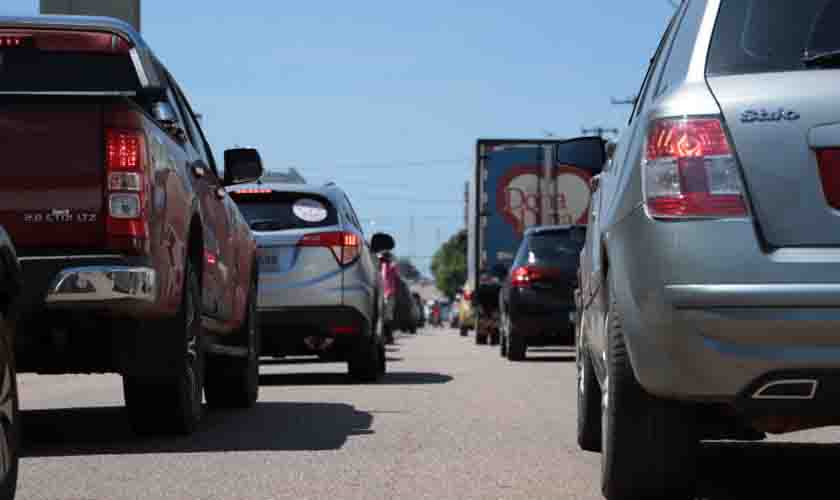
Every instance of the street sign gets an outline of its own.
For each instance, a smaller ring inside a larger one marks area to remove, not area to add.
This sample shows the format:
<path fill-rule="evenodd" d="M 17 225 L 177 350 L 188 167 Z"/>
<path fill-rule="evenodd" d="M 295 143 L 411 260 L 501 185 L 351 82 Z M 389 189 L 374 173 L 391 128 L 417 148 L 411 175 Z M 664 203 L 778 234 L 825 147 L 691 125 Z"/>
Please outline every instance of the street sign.
<path fill-rule="evenodd" d="M 139 33 L 141 24 L 141 0 L 40 0 L 40 14 L 103 16 L 113 17 L 131 24 Z"/>

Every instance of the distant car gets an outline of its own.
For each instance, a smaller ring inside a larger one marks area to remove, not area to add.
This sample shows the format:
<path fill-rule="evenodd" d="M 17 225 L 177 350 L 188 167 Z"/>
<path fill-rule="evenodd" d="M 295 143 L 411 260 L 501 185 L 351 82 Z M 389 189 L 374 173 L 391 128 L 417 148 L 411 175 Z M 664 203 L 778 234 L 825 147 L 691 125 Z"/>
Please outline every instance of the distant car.
<path fill-rule="evenodd" d="M 503 284 L 500 296 L 501 331 L 500 354 L 514 361 L 525 359 L 527 346 L 563 345 L 574 346 L 574 326 L 572 320 L 575 312 L 574 291 L 577 286 L 577 274 L 585 230 L 584 226 L 536 226 L 526 230 L 509 275 Z"/>
<path fill-rule="evenodd" d="M 412 291 L 412 296 L 414 300 L 415 306 L 415 315 L 418 329 L 425 327 L 426 319 L 426 315 L 424 305 L 422 299 L 418 293 Z"/>
<path fill-rule="evenodd" d="M 15 332 L 13 328 L 13 320 L 16 313 L 14 309 L 22 287 L 22 274 L 15 248 L 5 230 L 0 226 L 0 448 L 2 455 L 0 462 L 0 500 L 10 500 L 14 498 L 16 489 L 20 451 L 20 438 L 21 433 L 17 379 L 13 348 L 15 339 Z"/>
<path fill-rule="evenodd" d="M 399 287 L 397 295 L 396 316 L 396 329 L 408 333 L 415 334 L 417 329 L 417 319 L 415 303 L 407 283 L 401 276 L 399 279 Z"/>
<path fill-rule="evenodd" d="M 837 395 L 840 366 L 840 258 L 840 88 L 837 84 L 840 65 L 840 1 L 770 2 L 763 0 L 691 0 L 681 2 L 653 57 L 625 132 L 620 136 L 613 160 L 598 178 L 581 265 L 581 316 L 577 343 L 578 443 L 585 450 L 601 450 L 603 492 L 607 498 L 695 498 L 702 440 L 747 440 L 840 424 Z"/>
<path fill-rule="evenodd" d="M 382 291 L 377 252 L 393 249 L 394 241 L 390 236 L 378 232 L 367 243 L 361 225 L 348 197 L 340 188 L 332 184 L 321 186 L 293 184 L 248 184 L 231 189 L 230 193 L 256 236 L 259 267 L 259 291 L 258 312 L 262 329 L 261 352 L 266 355 L 280 356 L 316 354 L 329 359 L 347 360 L 350 376 L 360 381 L 377 381 L 386 371 L 385 343 L 381 320 Z"/>

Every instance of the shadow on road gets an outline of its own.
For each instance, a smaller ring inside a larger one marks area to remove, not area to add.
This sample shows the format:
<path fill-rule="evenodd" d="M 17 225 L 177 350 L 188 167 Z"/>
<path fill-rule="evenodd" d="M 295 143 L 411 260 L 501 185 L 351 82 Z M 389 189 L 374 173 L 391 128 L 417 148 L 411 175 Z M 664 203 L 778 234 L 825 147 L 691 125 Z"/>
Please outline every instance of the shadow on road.
<path fill-rule="evenodd" d="M 539 356 L 529 355 L 525 358 L 524 362 L 575 362 L 575 356 L 573 352 L 571 355 L 561 356 L 551 355 L 553 356 Z"/>
<path fill-rule="evenodd" d="M 253 409 L 234 411 L 209 411 L 199 430 L 191 436 L 166 436 L 151 438 L 138 437 L 131 432 L 124 407 L 81 408 L 54 410 L 28 410 L 22 412 L 24 457 L 68 456 L 102 454 L 176 453 L 243 451 L 272 451 L 333 450 L 341 448 L 350 436 L 372 434 L 371 425 L 374 417 L 369 413 L 357 410 L 349 404 L 296 402 L 260 402 Z"/>
<path fill-rule="evenodd" d="M 260 375 L 260 385 L 266 386 L 299 385 L 359 385 L 345 373 L 282 373 L 280 374 L 266 374 Z M 443 384 L 453 380 L 452 376 L 437 373 L 417 372 L 392 372 L 386 374 L 380 381 L 370 385 L 406 385 L 429 384 Z"/>
<path fill-rule="evenodd" d="M 830 496 L 836 495 L 837 479 L 836 467 L 840 460 L 840 445 L 832 444 L 788 443 L 703 443 L 701 456 L 699 498 L 713 500 L 817 498 L 824 495 L 815 495 L 820 491 L 826 492 L 835 491 Z"/>

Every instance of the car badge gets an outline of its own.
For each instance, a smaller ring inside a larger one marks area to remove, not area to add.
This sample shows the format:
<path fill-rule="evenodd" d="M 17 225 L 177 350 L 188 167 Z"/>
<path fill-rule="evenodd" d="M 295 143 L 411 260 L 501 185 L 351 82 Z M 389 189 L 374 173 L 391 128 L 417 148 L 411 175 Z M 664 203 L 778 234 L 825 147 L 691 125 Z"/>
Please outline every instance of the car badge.
<path fill-rule="evenodd" d="M 769 111 L 765 109 L 760 109 L 756 110 L 752 109 L 745 110 L 740 117 L 741 122 L 745 123 L 764 122 L 794 121 L 799 120 L 801 116 L 798 112 L 791 110 L 787 110 L 783 108 L 780 108 L 775 111 Z"/>

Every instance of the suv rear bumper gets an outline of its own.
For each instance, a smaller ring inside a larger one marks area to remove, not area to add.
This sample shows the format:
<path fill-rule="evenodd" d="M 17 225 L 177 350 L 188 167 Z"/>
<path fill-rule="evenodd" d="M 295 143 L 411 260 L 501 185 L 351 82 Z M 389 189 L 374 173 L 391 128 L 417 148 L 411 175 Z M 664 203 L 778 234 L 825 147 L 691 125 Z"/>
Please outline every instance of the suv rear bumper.
<path fill-rule="evenodd" d="M 316 307 L 303 307 L 259 309 L 259 318 L 261 330 L 261 350 L 266 355 L 302 355 L 339 353 L 357 345 L 361 340 L 370 338 L 371 332 L 366 318 L 354 308 L 342 306 L 320 306 Z M 320 340 L 330 339 L 329 344 L 325 350 L 314 349 L 307 344 L 307 340 L 312 338 Z"/>
<path fill-rule="evenodd" d="M 145 304 L 154 303 L 158 296 L 157 272 L 150 267 L 136 267 L 108 265 L 67 268 L 59 272 L 47 287 L 45 301 L 47 307 L 59 307 L 90 303 L 101 305 L 112 302 Z"/>
<path fill-rule="evenodd" d="M 760 247 L 751 221 L 721 221 L 659 222 L 650 219 L 638 209 L 608 234 L 611 286 L 634 371 L 643 388 L 654 395 L 690 401 L 714 401 L 739 405 L 745 393 L 771 374 L 790 372 L 840 372 L 840 249 L 786 249 L 769 252 Z"/>

